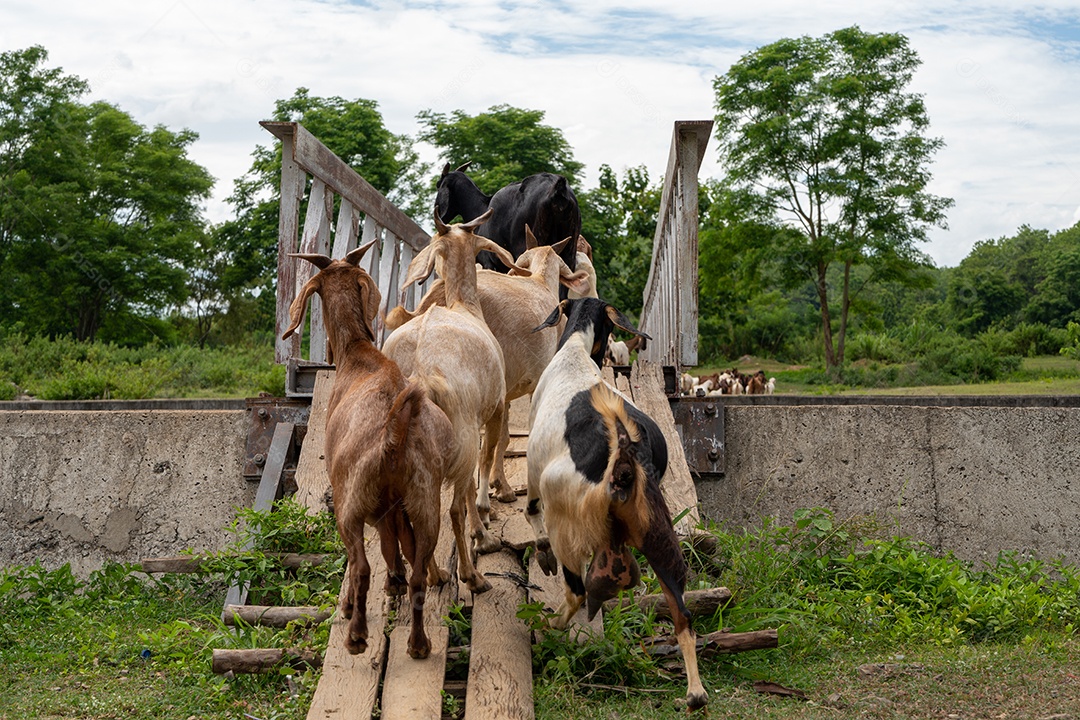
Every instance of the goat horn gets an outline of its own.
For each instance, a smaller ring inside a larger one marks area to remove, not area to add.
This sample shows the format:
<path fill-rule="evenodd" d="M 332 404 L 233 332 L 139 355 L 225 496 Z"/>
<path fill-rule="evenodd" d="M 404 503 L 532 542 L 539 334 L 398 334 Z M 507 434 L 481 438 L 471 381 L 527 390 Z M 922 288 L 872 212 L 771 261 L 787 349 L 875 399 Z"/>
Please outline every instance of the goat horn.
<path fill-rule="evenodd" d="M 463 172 L 467 170 L 471 165 L 473 161 L 470 160 L 456 168 L 456 171 Z"/>
<path fill-rule="evenodd" d="M 349 252 L 343 259 L 352 265 L 358 267 L 360 262 L 370 248 L 377 242 L 377 238 L 368 243 Z"/>
<path fill-rule="evenodd" d="M 289 256 L 306 260 L 317 266 L 321 271 L 327 267 L 333 262 L 331 258 L 321 254 L 289 253 Z"/>
<path fill-rule="evenodd" d="M 573 238 L 569 236 L 551 246 L 555 253 L 561 255 L 562 250 L 566 247 L 567 243 Z"/>
<path fill-rule="evenodd" d="M 434 211 L 435 226 L 438 234 L 445 234 L 449 229 L 440 216 L 437 204 Z"/>
<path fill-rule="evenodd" d="M 528 250 L 536 248 L 538 243 L 534 234 L 528 224 L 525 225 L 526 249 Z"/>
<path fill-rule="evenodd" d="M 478 227 L 489 220 L 492 216 L 494 212 L 492 208 L 488 208 L 482 215 L 465 223 L 461 224 L 460 228 L 470 231 L 474 231 Z"/>

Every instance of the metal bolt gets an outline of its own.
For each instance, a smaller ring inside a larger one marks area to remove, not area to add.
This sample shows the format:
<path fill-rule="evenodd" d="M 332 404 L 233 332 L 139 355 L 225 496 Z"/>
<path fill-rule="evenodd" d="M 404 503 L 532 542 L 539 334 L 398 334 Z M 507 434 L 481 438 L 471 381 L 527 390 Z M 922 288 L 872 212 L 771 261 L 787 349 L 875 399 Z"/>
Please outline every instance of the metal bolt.
<path fill-rule="evenodd" d="M 253 461 L 256 465 L 261 466 L 265 465 L 266 459 L 265 454 L 259 453 L 253 457 Z"/>
<path fill-rule="evenodd" d="M 270 416 L 266 408 L 260 408 L 258 411 L 258 416 L 261 420 L 265 420 Z"/>
<path fill-rule="evenodd" d="M 708 450 L 708 457 L 711 462 L 717 462 L 719 458 L 719 452 L 715 448 Z"/>
<path fill-rule="evenodd" d="M 715 415 L 717 411 L 716 407 L 714 403 L 709 403 L 705 405 L 704 411 L 706 415 L 711 416 Z"/>

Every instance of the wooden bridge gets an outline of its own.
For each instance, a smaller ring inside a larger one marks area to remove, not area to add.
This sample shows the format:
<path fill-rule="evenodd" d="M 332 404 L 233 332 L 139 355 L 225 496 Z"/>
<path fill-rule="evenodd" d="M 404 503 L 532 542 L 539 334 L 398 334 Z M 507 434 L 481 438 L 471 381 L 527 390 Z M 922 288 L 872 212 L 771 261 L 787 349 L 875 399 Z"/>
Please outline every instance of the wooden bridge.
<path fill-rule="evenodd" d="M 553 610 L 563 600 L 562 578 L 545 576 L 535 564 L 523 567 L 522 555 L 534 537 L 524 514 L 528 404 L 526 397 L 511 405 L 511 443 L 506 456 L 506 477 L 520 496 L 515 504 L 492 503 L 492 533 L 502 540 L 503 550 L 479 557 L 477 568 L 491 580 L 492 591 L 474 597 L 457 579 L 429 591 L 425 606 L 425 625 L 433 646 L 430 658 L 414 661 L 405 653 L 410 613 L 400 611 L 405 598 L 389 598 L 380 590 L 385 570 L 375 530 L 367 528 L 373 583 L 368 602 L 371 639 L 366 653 L 353 656 L 345 652 L 346 623 L 335 617 L 321 677 L 308 716 L 309 720 L 369 719 L 377 707 L 382 718 L 440 718 L 443 690 L 461 692 L 445 685 L 449 633 L 443 619 L 452 604 L 461 602 L 472 611 L 468 677 L 463 696 L 466 718 L 533 718 L 530 629 L 515 616 L 521 602 L 540 600 Z M 686 535 L 698 521 L 696 493 L 664 389 L 663 366 L 679 367 L 697 363 L 697 174 L 712 125 L 711 121 L 675 122 L 640 327 L 654 338 L 628 373 L 606 377 L 656 420 L 666 435 L 671 456 L 662 487 L 673 516 L 682 515 L 677 528 Z M 398 301 L 400 272 L 431 237 L 297 123 L 266 122 L 262 124 L 283 142 L 276 338 L 280 338 L 288 322 L 288 307 L 313 270 L 286 256 L 292 252 L 319 253 L 340 257 L 361 243 L 378 240 L 362 263 L 379 286 L 383 300 L 379 318 Z M 312 298 L 309 357 L 302 357 L 300 335 L 276 343 L 276 359 L 287 366 L 287 396 L 312 398 L 308 427 L 296 471 L 296 498 L 313 510 L 325 510 L 330 493 L 324 458 L 324 426 L 333 370 L 327 363 L 326 334 L 317 298 Z M 448 515 L 435 557 L 443 567 L 456 568 Z M 582 611 L 574 621 L 579 633 L 603 630 L 600 615 L 588 624 Z M 403 304 L 413 310 L 425 287 L 408 291 Z M 375 333 L 381 345 L 385 330 L 380 321 Z"/>

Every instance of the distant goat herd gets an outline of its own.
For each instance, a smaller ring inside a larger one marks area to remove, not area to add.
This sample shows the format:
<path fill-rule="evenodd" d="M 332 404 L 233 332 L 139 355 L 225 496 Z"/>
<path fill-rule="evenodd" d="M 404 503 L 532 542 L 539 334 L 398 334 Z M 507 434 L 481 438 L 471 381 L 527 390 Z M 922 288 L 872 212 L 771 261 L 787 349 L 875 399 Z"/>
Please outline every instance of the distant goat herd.
<path fill-rule="evenodd" d="M 349 619 L 347 650 L 362 653 L 367 645 L 366 600 L 371 578 L 363 540 L 364 523 L 376 527 L 388 571 L 386 593 L 409 594 L 412 620 L 408 649 L 413 658 L 426 658 L 432 649 L 423 624 L 424 587 L 446 582 L 450 574 L 435 563 L 434 550 L 440 529 L 440 484 L 454 489 L 449 515 L 456 543 L 459 576 L 474 593 L 486 592 L 492 586 L 475 568 L 475 553 L 497 551 L 502 543 L 489 532 L 489 484 L 501 502 L 515 499 L 501 465 L 508 438 L 508 401 L 532 393 L 528 449 L 527 517 L 536 534 L 537 557 L 545 573 L 554 574 L 561 564 L 566 597 L 550 625 L 563 629 L 584 603 L 591 618 L 605 600 L 639 583 L 640 573 L 630 547 L 637 548 L 651 565 L 672 612 L 688 680 L 687 705 L 694 710 L 708 703 L 698 672 L 695 636 L 683 597 L 688 569 L 659 486 L 668 462 L 667 444 L 656 423 L 602 378 L 601 369 L 610 348 L 617 364 L 628 364 L 633 345 L 648 339 L 622 312 L 598 298 L 590 247 L 580 235 L 580 213 L 566 179 L 543 172 L 487 196 L 459 169 L 445 168 L 439 183 L 431 243 L 410 263 L 402 289 L 438 273 L 438 277 L 414 313 L 397 306 L 385 318 L 390 334 L 380 352 L 371 327 L 381 300 L 378 288 L 360 264 L 369 244 L 336 261 L 321 255 L 295 255 L 319 267 L 291 305 L 289 335 L 301 328 L 309 297 L 319 294 L 336 377 L 328 408 L 325 455 L 333 493 L 337 526 L 348 552 L 348 591 L 341 596 L 341 614 Z M 727 374 L 693 380 L 707 393 L 743 385 L 743 375 Z M 751 376 L 744 388 L 773 388 L 762 376 Z M 608 341 L 616 326 L 634 338 L 628 343 Z M 462 224 L 447 224 L 461 214 Z"/>

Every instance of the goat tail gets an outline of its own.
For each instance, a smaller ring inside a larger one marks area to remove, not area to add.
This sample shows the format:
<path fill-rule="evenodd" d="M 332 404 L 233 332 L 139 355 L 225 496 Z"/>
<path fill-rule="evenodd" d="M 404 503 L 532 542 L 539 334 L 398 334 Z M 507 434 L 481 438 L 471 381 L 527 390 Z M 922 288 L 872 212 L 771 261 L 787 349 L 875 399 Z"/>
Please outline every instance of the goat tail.
<path fill-rule="evenodd" d="M 414 419 L 421 409 L 424 393 L 423 389 L 418 383 L 409 383 L 395 398 L 388 413 L 385 431 L 383 465 L 388 472 L 395 475 L 402 471 L 405 465 L 404 452 L 410 429 Z"/>

